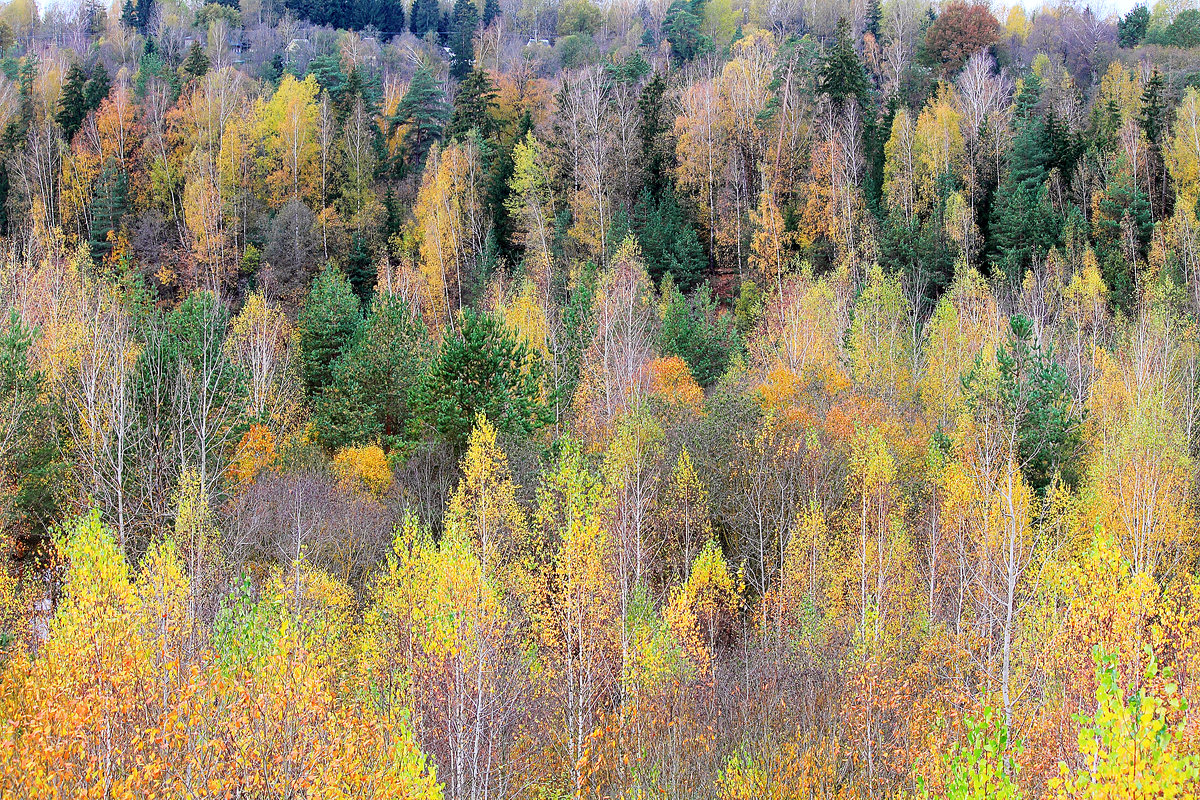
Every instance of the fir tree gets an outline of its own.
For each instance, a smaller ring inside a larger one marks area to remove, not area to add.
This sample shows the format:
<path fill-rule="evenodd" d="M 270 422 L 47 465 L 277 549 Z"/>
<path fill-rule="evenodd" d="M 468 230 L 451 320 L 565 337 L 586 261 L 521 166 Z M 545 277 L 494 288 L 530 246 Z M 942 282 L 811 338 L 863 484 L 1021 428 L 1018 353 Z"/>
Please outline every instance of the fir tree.
<path fill-rule="evenodd" d="M 483 9 L 482 22 L 483 27 L 487 28 L 501 15 L 501 11 L 498 0 L 485 0 Z"/>
<path fill-rule="evenodd" d="M 415 0 L 412 4 L 409 21 L 410 31 L 419 38 L 423 38 L 429 31 L 437 30 L 440 19 L 440 12 L 438 0 Z"/>
<path fill-rule="evenodd" d="M 69 143 L 75 136 L 87 114 L 87 107 L 84 90 L 87 79 L 82 67 L 74 62 L 69 68 L 63 82 L 55 118 L 62 129 L 66 139 Z"/>
<path fill-rule="evenodd" d="M 108 97 L 111 87 L 109 76 L 106 68 L 101 63 L 97 63 L 93 69 L 92 73 L 84 88 L 84 95 L 85 105 L 88 111 L 93 111 L 99 108 L 103 101 Z"/>
<path fill-rule="evenodd" d="M 93 263 L 100 265 L 112 250 L 113 244 L 109 237 L 109 233 L 120 230 L 121 219 L 128 210 L 128 177 L 125 171 L 114 163 L 106 166 L 101 172 L 96 182 L 92 204 L 91 224 L 88 243 Z"/>
<path fill-rule="evenodd" d="M 386 294 L 376 300 L 353 345 L 338 360 L 334 367 L 334 384 L 323 398 L 316 415 L 322 442 L 331 449 L 378 442 L 391 451 L 407 441 L 412 422 L 412 411 L 428 358 L 429 335 L 419 317 L 406 301 Z"/>

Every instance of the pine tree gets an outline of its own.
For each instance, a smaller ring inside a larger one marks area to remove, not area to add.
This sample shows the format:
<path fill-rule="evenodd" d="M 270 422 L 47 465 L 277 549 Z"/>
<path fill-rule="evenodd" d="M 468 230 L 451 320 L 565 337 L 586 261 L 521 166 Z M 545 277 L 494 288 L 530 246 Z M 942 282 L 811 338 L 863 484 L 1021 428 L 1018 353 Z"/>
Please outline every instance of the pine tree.
<path fill-rule="evenodd" d="M 1137 47 L 1145 39 L 1151 16 L 1148 7 L 1144 5 L 1138 5 L 1117 21 L 1117 33 L 1119 46 L 1123 48 L 1130 48 Z"/>
<path fill-rule="evenodd" d="M 392 129 L 402 125 L 408 126 L 405 141 L 409 161 L 413 164 L 421 163 L 432 142 L 440 136 L 447 116 L 447 109 L 443 93 L 429 65 L 422 61 L 419 65 L 406 93 L 401 100 L 391 120 Z"/>
<path fill-rule="evenodd" d="M 181 67 L 182 71 L 192 80 L 196 80 L 204 76 L 207 72 L 210 66 L 208 58 L 198 42 L 193 42 Z"/>
<path fill-rule="evenodd" d="M 469 73 L 460 85 L 454 101 L 454 109 L 446 129 L 447 138 L 460 139 L 473 129 L 477 131 L 485 138 L 490 138 L 495 132 L 495 121 L 491 112 L 495 106 L 496 90 L 486 70 L 477 67 Z"/>
<path fill-rule="evenodd" d="M 423 38 L 429 31 L 437 30 L 440 20 L 440 12 L 438 0 L 414 0 L 411 7 L 409 23 L 411 32 L 419 38 Z"/>
<path fill-rule="evenodd" d="M 479 15 L 475 0 L 455 0 L 453 12 L 453 32 L 450 40 L 451 56 L 450 74 L 455 80 L 463 81 L 471 71 L 474 61 L 474 36 L 479 23 Z"/>
<path fill-rule="evenodd" d="M 331 450 L 351 445 L 378 442 L 391 451 L 407 442 L 412 421 L 412 410 L 428 357 L 429 336 L 424 324 L 406 301 L 386 294 L 376 300 L 354 344 L 338 360 L 334 368 L 334 385 L 322 399 L 316 415 L 322 442 Z"/>
<path fill-rule="evenodd" d="M 501 320 L 489 314 L 467 309 L 462 312 L 460 328 L 445 338 L 420 390 L 420 405 L 424 421 L 459 451 L 465 448 L 477 415 L 482 414 L 501 432 L 528 435 L 552 420 L 541 400 L 541 381 L 543 370 L 540 358 L 514 337 Z"/>
<path fill-rule="evenodd" d="M 333 381 L 334 364 L 343 353 L 352 346 L 361 323 L 360 303 L 346 276 L 334 266 L 326 265 L 314 281 L 305 300 L 297 321 L 300 349 L 300 373 L 305 387 L 312 396 L 320 396 Z"/>
<path fill-rule="evenodd" d="M 835 42 L 826 55 L 820 71 L 819 82 L 821 92 L 829 96 L 836 106 L 841 106 L 848 98 L 855 98 L 862 106 L 867 98 L 868 85 L 866 74 L 855 50 L 851 39 L 849 25 L 845 18 L 840 18 L 837 26 Z"/>
<path fill-rule="evenodd" d="M 84 91 L 87 79 L 82 67 L 75 62 L 69 68 L 63 82 L 55 118 L 62 129 L 65 137 L 68 142 L 72 140 L 79 129 L 88 112 Z"/>

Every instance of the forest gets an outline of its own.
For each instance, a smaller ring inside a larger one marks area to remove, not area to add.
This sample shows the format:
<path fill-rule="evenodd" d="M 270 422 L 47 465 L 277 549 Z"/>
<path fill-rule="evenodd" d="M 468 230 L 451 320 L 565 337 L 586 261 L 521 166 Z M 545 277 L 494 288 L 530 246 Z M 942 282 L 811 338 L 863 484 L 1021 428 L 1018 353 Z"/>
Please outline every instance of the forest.
<path fill-rule="evenodd" d="M 0 797 L 509 800 L 698 798 L 752 800 L 1192 798 L 1200 796 L 1200 195 L 1200 5 L 1182 0 L 1099 11 L 1065 0 L 1038 8 L 914 0 L 131 0 L 9 1 L 0 7 Z"/>

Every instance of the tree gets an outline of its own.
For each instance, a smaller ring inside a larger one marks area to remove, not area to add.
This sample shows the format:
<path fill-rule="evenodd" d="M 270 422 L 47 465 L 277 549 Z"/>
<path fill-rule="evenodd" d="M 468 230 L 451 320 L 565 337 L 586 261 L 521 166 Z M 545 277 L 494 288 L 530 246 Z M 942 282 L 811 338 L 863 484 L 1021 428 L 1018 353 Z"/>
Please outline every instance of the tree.
<path fill-rule="evenodd" d="M 428 333 L 414 309 L 403 299 L 390 295 L 382 295 L 377 298 L 353 343 L 338 359 L 333 368 L 333 382 L 315 410 L 320 440 L 331 449 L 380 441 L 386 449 L 393 450 L 408 441 L 415 418 L 413 413 L 428 358 Z"/>
<path fill-rule="evenodd" d="M 461 313 L 458 328 L 445 337 L 421 386 L 419 403 L 422 419 L 445 440 L 462 452 L 477 418 L 481 414 L 502 433 L 528 436 L 551 421 L 544 403 L 542 384 L 543 366 L 539 357 L 514 337 L 495 316 L 466 309 Z"/>
<path fill-rule="evenodd" d="M 64 77 L 58 103 L 55 119 L 63 130 L 64 136 L 69 143 L 82 124 L 87 112 L 87 105 L 84 94 L 87 77 L 79 63 L 72 63 Z"/>
<path fill-rule="evenodd" d="M 36 339 L 36 332 L 25 325 L 15 309 L 11 309 L 0 332 L 0 515 L 0 519 L 19 536 L 27 547 L 37 546 L 57 513 L 56 495 L 61 490 L 62 468 L 55 446 L 52 408 L 46 403 L 45 376 L 30 363 L 30 351 Z"/>
<path fill-rule="evenodd" d="M 720 309 L 716 298 L 706 282 L 687 298 L 671 284 L 664 282 L 665 309 L 659 334 L 661 351 L 667 355 L 677 355 L 683 358 L 696 381 L 702 386 L 709 386 L 723 375 L 739 343 L 732 315 Z"/>
<path fill-rule="evenodd" d="M 1000 25 L 986 5 L 978 4 L 968 5 L 960 0 L 956 0 L 945 7 L 926 31 L 923 47 L 925 57 L 930 63 L 939 67 L 943 76 L 948 78 L 957 74 L 972 55 L 995 44 L 998 39 Z"/>
<path fill-rule="evenodd" d="M 480 67 L 474 67 L 462 80 L 455 97 L 453 111 L 446 128 L 446 137 L 453 139 L 460 139 L 466 136 L 469 131 L 475 130 L 487 140 L 495 133 L 496 121 L 493 115 L 495 107 L 497 94 L 493 83 L 487 71 Z"/>
<path fill-rule="evenodd" d="M 453 11 L 453 31 L 450 42 L 451 56 L 450 74 L 456 80 L 463 81 L 474 68 L 474 36 L 479 24 L 479 13 L 475 0 L 455 0 Z"/>
<path fill-rule="evenodd" d="M 1072 772 L 1065 763 L 1060 763 L 1060 773 L 1051 786 L 1059 800 L 1093 800 L 1129 796 L 1183 797 L 1195 793 L 1200 782 L 1200 763 L 1182 744 L 1183 728 L 1175 719 L 1186 705 L 1177 696 L 1177 686 L 1168 672 L 1160 680 L 1157 660 L 1151 652 L 1139 689 L 1127 694 L 1121 683 L 1115 655 L 1107 655 L 1096 648 L 1096 712 L 1082 716 L 1079 747 L 1088 768 Z M 1161 684 L 1161 693 L 1154 688 Z"/>
<path fill-rule="evenodd" d="M 681 61 L 690 61 L 707 52 L 712 48 L 711 38 L 702 32 L 702 18 L 705 0 L 674 0 L 667 10 L 664 25 L 667 40 L 670 44 L 672 54 Z"/>
<path fill-rule="evenodd" d="M 181 66 L 181 70 L 192 80 L 197 80 L 203 77 L 208 71 L 210 65 L 209 60 L 199 42 L 193 42 Z"/>
<path fill-rule="evenodd" d="M 326 265 L 314 281 L 304 302 L 297 320 L 298 337 L 300 348 L 300 374 L 309 396 L 319 396 L 333 384 L 335 365 L 339 357 L 353 345 L 361 324 L 361 314 L 359 301 L 345 275 L 333 265 Z"/>
<path fill-rule="evenodd" d="M 410 11 L 409 28 L 412 33 L 419 38 L 423 38 L 428 32 L 438 30 L 440 18 L 439 0 L 414 0 Z"/>
<path fill-rule="evenodd" d="M 1145 39 L 1150 20 L 1150 12 L 1147 6 L 1143 4 L 1139 4 L 1118 20 L 1117 27 L 1118 44 L 1123 48 L 1131 48 L 1139 46 Z"/>
<path fill-rule="evenodd" d="M 429 65 L 421 61 L 406 93 L 402 98 L 389 122 L 393 131 L 403 126 L 407 161 L 414 165 L 420 165 L 431 144 L 440 136 L 449 112 L 444 99 L 444 95 Z"/>
<path fill-rule="evenodd" d="M 849 99 L 855 99 L 861 107 L 865 105 L 868 90 L 867 77 L 853 45 L 849 24 L 844 17 L 838 21 L 835 41 L 824 56 L 819 75 L 819 86 L 822 93 L 830 97 L 834 104 L 840 107 Z"/>
<path fill-rule="evenodd" d="M 109 95 L 111 87 L 110 79 L 106 68 L 103 63 L 97 63 L 93 68 L 84 90 L 85 105 L 88 111 L 97 110 L 101 104 Z"/>

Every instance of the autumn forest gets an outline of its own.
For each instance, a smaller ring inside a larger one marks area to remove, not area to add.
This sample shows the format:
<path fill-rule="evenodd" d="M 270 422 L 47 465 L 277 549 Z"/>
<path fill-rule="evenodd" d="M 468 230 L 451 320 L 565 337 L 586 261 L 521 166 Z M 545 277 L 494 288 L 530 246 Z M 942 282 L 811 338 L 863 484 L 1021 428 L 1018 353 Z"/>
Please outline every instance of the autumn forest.
<path fill-rule="evenodd" d="M 1190 0 L 1108 9 L 905 0 L 120 0 L 10 0 L 0 7 L 0 797 L 456 800 L 1196 798 L 1200 793 L 1200 7 Z"/>

